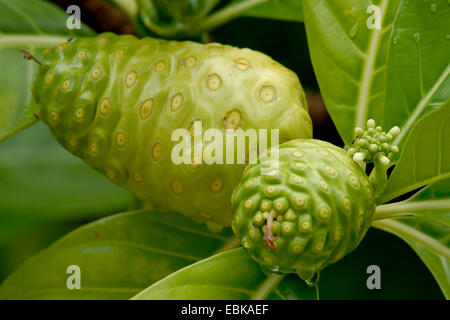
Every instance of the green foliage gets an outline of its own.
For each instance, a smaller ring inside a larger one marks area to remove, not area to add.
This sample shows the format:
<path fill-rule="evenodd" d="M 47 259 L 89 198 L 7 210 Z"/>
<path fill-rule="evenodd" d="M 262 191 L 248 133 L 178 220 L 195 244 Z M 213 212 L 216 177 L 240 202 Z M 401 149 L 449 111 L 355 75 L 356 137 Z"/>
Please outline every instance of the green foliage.
<path fill-rule="evenodd" d="M 389 127 L 397 125 L 401 128 L 400 134 L 394 141 L 401 149 L 416 122 L 433 110 L 440 109 L 450 96 L 450 66 L 449 62 L 450 52 L 450 42 L 448 34 L 448 18 L 450 14 L 450 6 L 447 0 L 434 0 L 432 1 L 402 1 L 392 28 L 391 37 L 387 45 L 389 51 L 386 75 L 387 83 L 383 107 L 378 110 L 383 122 L 383 126 Z"/>
<path fill-rule="evenodd" d="M 429 114 L 416 123 L 407 139 L 397 165 L 391 175 L 381 200 L 382 204 L 401 195 L 438 180 L 446 178 L 450 176 L 450 148 L 448 148 L 448 138 L 450 135 L 450 99 L 445 105 Z"/>
<path fill-rule="evenodd" d="M 242 13 L 242 16 L 283 20 L 299 22 L 303 22 L 303 4 L 302 0 L 264 0 L 266 1 L 261 1 L 261 3 L 251 7 Z M 241 3 L 248 2 L 248 0 L 233 0 L 234 3 Z"/>
<path fill-rule="evenodd" d="M 218 234 L 212 234 L 203 226 L 195 223 L 177 213 L 163 210 L 129 212 L 108 217 L 87 225 L 74 231 L 40 253 L 31 258 L 12 274 L 0 287 L 0 299 L 128 299 L 156 281 L 185 266 L 208 257 L 217 252 L 231 248 L 237 244 L 229 228 Z M 80 266 L 82 290 L 68 290 L 66 284 L 67 277 L 66 268 L 71 265 Z"/>
<path fill-rule="evenodd" d="M 209 32 L 237 17 L 244 16 L 285 20 L 299 22 L 303 21 L 302 1 L 298 0 L 236 0 L 223 2 L 227 5 L 213 12 L 212 11 L 219 4 L 220 0 L 196 0 L 192 1 L 180 0 L 137 0 L 139 11 L 138 19 L 133 15 L 132 10 L 125 9 L 128 13 L 137 23 L 142 22 L 145 26 L 151 32 L 160 36 L 172 38 L 189 37 L 198 36 L 203 33 Z"/>
<path fill-rule="evenodd" d="M 378 208 L 375 218 L 380 220 L 374 221 L 373 226 L 392 233 L 398 236 L 407 242 L 414 250 L 424 262 L 435 277 L 447 299 L 450 299 L 450 240 L 449 236 L 450 232 L 450 180 L 448 178 L 434 182 L 406 201 L 385 205 Z M 382 218 L 390 215 L 397 215 L 398 217 L 387 219 Z"/>
<path fill-rule="evenodd" d="M 18 52 L 22 48 L 26 48 L 32 53 L 37 55 L 48 46 L 53 46 L 73 35 L 83 36 L 92 35 L 92 31 L 84 25 L 81 30 L 69 31 L 66 27 L 66 15 L 58 8 L 50 3 L 39 0 L 0 0 L 0 8 L 0 58 L 2 71 L 0 75 L 0 81 L 2 85 L 0 89 L 0 142 L 17 132 L 34 123 L 36 119 L 33 115 L 33 106 L 31 102 L 31 94 L 29 87 L 38 68 L 37 64 L 27 62 Z"/>
<path fill-rule="evenodd" d="M 40 124 L 21 133 L 0 145 L 0 245 L 13 242 L 21 235 L 32 232 L 41 226 L 60 221 L 80 221 L 94 218 L 124 210 L 133 205 L 133 197 L 126 191 L 111 184 L 102 176 L 65 151 L 53 140 L 45 126 Z"/>
<path fill-rule="evenodd" d="M 305 23 L 312 62 L 326 106 L 342 138 L 347 145 L 352 143 L 354 127 L 363 127 L 368 119 L 373 119 L 378 123 L 382 123 L 380 112 L 384 105 L 384 96 L 386 89 L 386 69 L 388 62 L 388 45 L 392 27 L 398 8 L 400 0 L 389 1 L 385 0 L 372 1 L 348 0 L 337 1 L 329 0 L 304 0 Z M 380 6 L 382 20 L 381 29 L 369 29 L 366 25 L 366 21 L 369 15 L 365 12 L 370 3 Z"/>
<path fill-rule="evenodd" d="M 289 299 L 308 300 L 318 298 L 316 294 L 316 288 L 308 286 L 296 276 L 271 275 L 267 276 L 261 272 L 257 263 L 253 261 L 243 249 L 241 248 L 216 255 L 187 267 L 161 280 L 132 298 L 137 300 L 172 299 L 197 299 L 201 300 L 206 299 L 244 300 L 251 299 L 255 300 L 268 299 Z M 238 265 L 238 272 L 233 272 Z"/>
<path fill-rule="evenodd" d="M 423 1 L 401 0 L 236 0 L 232 1 L 202 0 L 140 0 L 139 13 L 136 0 L 108 0 L 122 9 L 140 26 L 139 32 L 157 34 L 164 37 L 197 37 L 241 16 L 298 21 L 305 20 L 311 57 L 323 97 L 338 130 L 347 145 L 351 144 L 355 127 L 362 126 L 370 117 L 387 129 L 398 124 L 402 129 L 394 142 L 401 150 L 392 162 L 395 166 L 380 201 L 385 203 L 421 187 L 425 187 L 407 200 L 377 206 L 372 225 L 397 236 L 405 241 L 400 247 L 389 234 L 370 230 L 360 249 L 328 267 L 320 276 L 326 298 L 416 297 L 410 288 L 412 276 L 415 288 L 427 288 L 425 298 L 434 288 L 424 266 L 430 270 L 446 298 L 450 299 L 450 281 L 449 156 L 446 139 L 450 134 L 449 127 L 450 101 L 448 18 L 450 7 L 445 0 Z M 240 244 L 228 228 L 217 235 L 173 211 L 156 210 L 129 212 L 96 221 L 72 232 L 20 266 L 0 287 L 0 298 L 69 299 L 204 299 L 316 299 L 318 293 L 294 275 L 265 275 L 243 248 L 227 251 Z M 88 220 L 128 209 L 134 205 L 132 195 L 118 188 L 58 147 L 41 124 L 0 145 L 0 277 L 7 273 L 27 256 L 41 249 L 58 236 Z M 29 86 L 38 69 L 36 64 L 24 60 L 17 50 L 25 47 L 40 61 L 44 60 L 42 51 L 75 36 L 84 43 L 81 38 L 95 34 L 85 26 L 80 30 L 69 31 L 66 27 L 66 13 L 48 2 L 37 0 L 0 0 L 0 84 L 0 142 L 35 122 L 36 105 L 32 103 Z M 384 290 L 369 293 L 363 282 L 368 261 L 382 265 Z M 112 67 L 104 54 L 99 62 L 106 71 L 111 67 L 112 82 L 126 84 L 130 59 Z M 164 98 L 170 98 L 174 81 L 200 87 L 203 82 L 194 76 L 171 81 L 149 81 L 151 89 L 164 87 Z M 66 267 L 78 264 L 82 271 L 82 290 L 66 290 Z M 379 5 L 382 14 L 381 29 L 369 29 L 366 24 L 371 14 L 366 10 L 370 4 Z M 210 171 L 184 182 L 195 187 L 201 181 L 205 182 L 199 193 L 209 195 Z M 167 179 L 167 170 L 159 168 L 161 174 L 151 184 L 141 187 L 140 192 L 146 196 Z M 195 209 L 197 213 L 218 212 L 210 204 L 220 205 L 216 198 Z M 49 124 L 52 119 L 51 112 L 72 102 L 67 96 L 62 105 L 41 114 Z M 407 249 L 406 242 L 425 263 L 422 270 Z M 175 206 L 182 211 L 191 209 L 192 196 L 186 196 L 188 200 Z M 288 130 L 304 130 L 289 115 L 286 120 L 293 121 Z M 86 45 L 89 60 L 97 53 L 95 46 Z M 244 114 L 249 118 L 262 113 L 259 107 Z M 136 71 L 149 65 L 141 60 L 132 65 Z M 173 190 L 169 184 L 162 190 L 162 199 Z M 88 88 L 98 94 L 104 94 L 104 88 Z M 258 119 L 248 127 L 259 127 L 262 119 Z M 101 171 L 94 158 L 87 161 Z M 224 62 L 214 61 L 209 64 L 215 68 Z M 105 132 L 95 132 L 94 137 L 103 138 Z M 220 178 L 229 177 L 229 172 L 221 171 Z M 219 50 L 218 46 L 210 45 L 207 50 Z M 40 94 L 43 101 L 52 94 Z M 68 115 L 68 123 L 78 125 Z M 223 123 L 221 113 L 215 122 Z M 232 178 L 237 183 L 239 176 L 237 172 Z M 163 122 L 173 124 L 170 116 Z M 235 89 L 230 96 L 239 97 Z M 148 145 L 143 149 L 150 156 Z M 59 137 L 70 134 L 64 130 Z"/>

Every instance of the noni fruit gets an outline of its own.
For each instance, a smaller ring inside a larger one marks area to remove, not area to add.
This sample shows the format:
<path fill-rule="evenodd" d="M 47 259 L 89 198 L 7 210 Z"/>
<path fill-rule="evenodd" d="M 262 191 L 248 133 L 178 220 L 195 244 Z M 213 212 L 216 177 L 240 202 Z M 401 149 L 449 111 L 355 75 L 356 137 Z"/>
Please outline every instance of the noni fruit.
<path fill-rule="evenodd" d="M 365 173 L 347 154 L 344 150 L 327 142 L 311 139 L 296 139 L 272 148 L 260 156 L 256 164 L 250 165 L 245 169 L 240 183 L 232 194 L 232 207 L 235 214 L 232 226 L 234 231 L 252 257 L 259 262 L 266 272 L 296 273 L 304 280 L 311 280 L 322 269 L 338 260 L 356 248 L 370 226 L 375 207 L 373 187 Z M 278 162 L 273 155 L 275 149 L 278 153 Z M 274 168 L 265 173 L 264 168 Z"/>
<path fill-rule="evenodd" d="M 180 142 L 170 139 L 175 129 L 185 129 L 192 133 L 194 121 L 200 122 L 203 130 L 214 128 L 223 132 L 227 129 L 278 129 L 281 141 L 312 136 L 312 127 L 303 90 L 297 76 L 292 72 L 262 53 L 214 43 L 205 45 L 189 42 L 166 41 L 150 38 L 138 39 L 132 36 L 122 36 L 106 33 L 93 38 L 80 38 L 62 43 L 55 48 L 46 51 L 37 76 L 32 88 L 37 105 L 36 116 L 46 123 L 54 136 L 65 148 L 105 175 L 113 182 L 130 190 L 140 198 L 180 212 L 199 222 L 206 222 L 212 230 L 231 224 L 232 216 L 230 200 L 232 190 L 238 183 L 245 164 L 207 164 L 192 158 L 192 163 L 175 164 L 172 159 L 172 149 Z"/>

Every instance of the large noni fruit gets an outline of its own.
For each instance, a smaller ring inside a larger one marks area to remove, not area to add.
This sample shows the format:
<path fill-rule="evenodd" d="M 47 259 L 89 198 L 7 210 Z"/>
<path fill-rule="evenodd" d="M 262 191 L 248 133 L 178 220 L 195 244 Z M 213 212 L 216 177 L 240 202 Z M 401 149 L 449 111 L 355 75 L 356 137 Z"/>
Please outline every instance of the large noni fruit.
<path fill-rule="evenodd" d="M 106 33 L 93 38 L 79 38 L 61 44 L 45 53 L 33 90 L 38 107 L 35 114 L 49 126 L 54 137 L 68 150 L 105 175 L 113 182 L 130 190 L 140 198 L 181 212 L 199 222 L 206 222 L 212 230 L 230 224 L 232 217 L 230 198 L 233 189 L 238 183 L 245 164 L 174 164 L 171 158 L 171 151 L 178 142 L 170 140 L 173 130 L 181 128 L 192 130 L 194 120 L 201 121 L 203 131 L 214 127 L 219 130 L 256 128 L 279 129 L 280 140 L 311 137 L 312 129 L 304 93 L 296 75 L 264 54 L 250 50 L 217 44 L 202 45 L 192 42 L 167 41 L 148 38 L 138 39 L 132 36 L 122 36 Z"/>
<path fill-rule="evenodd" d="M 296 273 L 305 280 L 310 280 L 322 269 L 338 260 L 356 248 L 369 228 L 375 208 L 374 189 L 362 168 L 350 158 L 344 150 L 327 142 L 311 139 L 297 139 L 268 150 L 267 154 L 260 155 L 257 164 L 249 165 L 245 170 L 240 183 L 233 192 L 232 205 L 234 213 L 233 230 L 254 259 L 258 261 L 267 272 Z M 278 152 L 278 163 L 273 155 L 275 148 Z M 263 169 L 272 168 L 268 172 Z"/>

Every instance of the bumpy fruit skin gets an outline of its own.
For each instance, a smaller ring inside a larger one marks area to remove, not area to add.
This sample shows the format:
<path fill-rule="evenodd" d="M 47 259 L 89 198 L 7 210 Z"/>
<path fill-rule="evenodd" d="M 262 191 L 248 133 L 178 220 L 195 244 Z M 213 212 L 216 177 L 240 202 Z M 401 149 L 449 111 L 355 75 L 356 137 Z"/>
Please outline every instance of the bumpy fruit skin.
<path fill-rule="evenodd" d="M 225 133 L 225 129 L 248 128 L 279 129 L 280 139 L 307 138 L 313 134 L 304 93 L 296 75 L 262 53 L 216 44 L 203 45 L 191 42 L 166 41 L 149 38 L 137 39 L 132 36 L 122 36 L 106 33 L 94 38 L 74 39 L 46 52 L 33 88 L 34 95 L 39 107 L 35 114 L 48 125 L 55 138 L 68 150 L 105 175 L 115 183 L 130 190 L 140 198 L 179 211 L 199 222 L 206 222 L 212 230 L 231 224 L 232 216 L 230 199 L 233 188 L 238 184 L 244 165 L 216 164 L 174 164 L 171 159 L 171 150 L 179 141 L 171 141 L 172 132 L 178 128 L 191 129 L 195 119 L 202 122 L 203 131 L 214 127 Z"/>
<path fill-rule="evenodd" d="M 375 208 L 373 187 L 364 172 L 343 150 L 329 143 L 312 139 L 296 139 L 276 147 L 279 151 L 279 168 L 262 175 L 260 169 L 272 167 L 274 162 L 267 154 L 260 157 L 257 164 L 246 167 L 240 183 L 233 192 L 232 207 L 235 214 L 233 221 L 233 230 L 254 259 L 262 265 L 264 270 L 286 273 L 297 273 L 303 280 L 309 280 L 319 271 L 338 260 L 356 248 L 369 228 Z M 274 236 L 267 236 L 270 224 Z"/>

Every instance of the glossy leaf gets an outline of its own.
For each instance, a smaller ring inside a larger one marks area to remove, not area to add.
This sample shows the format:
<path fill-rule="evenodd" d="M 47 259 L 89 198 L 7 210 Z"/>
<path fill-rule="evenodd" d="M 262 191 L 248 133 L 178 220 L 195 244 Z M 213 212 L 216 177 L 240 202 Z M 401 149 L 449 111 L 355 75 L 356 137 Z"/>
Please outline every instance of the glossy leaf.
<path fill-rule="evenodd" d="M 390 219 L 377 220 L 373 222 L 373 226 L 392 233 L 398 236 L 407 242 L 415 251 L 423 261 L 432 273 L 442 290 L 448 300 L 450 296 L 450 198 L 450 178 L 433 183 L 425 188 L 408 200 L 379 207 L 384 215 L 388 212 L 400 215 L 412 215 L 408 217 L 401 217 Z"/>
<path fill-rule="evenodd" d="M 448 18 L 450 14 L 450 6 L 447 0 L 434 0 L 432 1 L 402 1 L 399 8 L 397 17 L 393 26 L 392 39 L 389 44 L 389 52 L 387 68 L 387 83 L 384 107 L 382 108 L 383 126 L 387 129 L 396 125 L 400 127 L 401 131 L 394 141 L 401 148 L 416 122 L 431 111 L 440 108 L 450 97 L 450 59 L 450 47 Z"/>
<path fill-rule="evenodd" d="M 382 110 L 384 103 L 386 68 L 388 53 L 388 46 L 392 26 L 400 0 L 379 0 L 375 1 L 361 0 L 303 0 L 305 23 L 312 62 L 326 106 L 341 136 L 346 144 L 351 144 L 355 126 L 363 127 L 367 119 L 373 118 L 380 124 Z M 378 5 L 380 16 L 380 29 L 368 28 L 368 24 L 372 27 L 371 23 L 375 13 L 368 11 L 370 5 Z"/>
<path fill-rule="evenodd" d="M 0 0 L 0 67 L 1 71 L 0 76 L 0 114 L 0 142 L 35 122 L 37 118 L 33 117 L 33 105 L 29 88 L 32 82 L 38 67 L 37 63 L 28 61 L 23 58 L 23 54 L 19 53 L 19 49 L 26 48 L 33 54 L 39 57 L 43 49 L 60 43 L 75 35 L 93 35 L 92 31 L 83 25 L 81 30 L 69 30 L 66 26 L 67 14 L 51 3 L 39 0 Z"/>
<path fill-rule="evenodd" d="M 238 244 L 229 228 L 218 234 L 209 233 L 205 226 L 193 222 L 179 213 L 161 210 L 129 212 L 102 219 L 74 231 L 27 261 L 8 278 L 4 282 L 0 288 L 0 299 L 128 299 L 156 281 L 187 265 L 201 260 L 219 251 L 234 247 Z M 70 265 L 78 265 L 81 271 L 81 290 L 69 290 L 65 284 L 69 276 L 66 271 Z"/>
<path fill-rule="evenodd" d="M 303 22 L 303 5 L 302 0 L 266 0 L 248 9 L 242 13 L 242 16 L 283 20 L 301 22 Z M 247 1 L 249 0 L 234 0 L 235 3 Z"/>
<path fill-rule="evenodd" d="M 255 300 L 270 299 L 316 299 L 316 288 L 310 287 L 296 275 L 285 276 L 281 275 L 264 275 L 259 266 L 242 247 L 241 248 L 222 253 L 184 268 L 156 283 L 137 295 L 132 299 L 141 300 L 167 299 L 194 300 L 215 299 L 238 300 L 257 299 Z"/>
<path fill-rule="evenodd" d="M 134 204 L 134 198 L 129 192 L 110 183 L 107 179 L 67 152 L 52 138 L 45 125 L 41 123 L 24 131 L 0 145 L 0 245 L 10 242 L 14 243 L 16 238 L 45 224 L 66 221 L 76 221 L 93 218 L 126 210 Z"/>
<path fill-rule="evenodd" d="M 450 148 L 448 148 L 448 138 L 450 135 L 450 99 L 445 105 L 429 114 L 418 122 L 412 130 L 404 146 L 399 160 L 389 179 L 383 195 L 380 201 L 384 203 L 401 195 L 425 185 L 444 178 L 450 177 Z"/>

